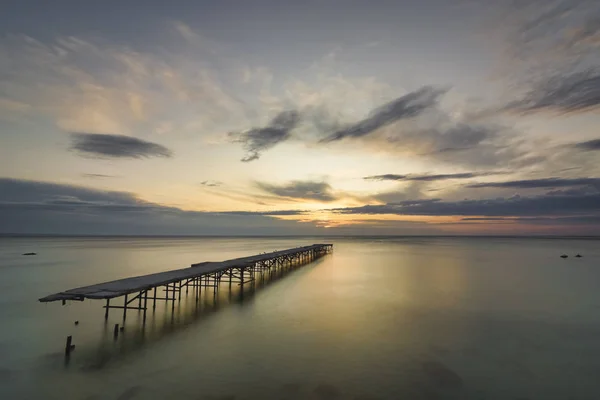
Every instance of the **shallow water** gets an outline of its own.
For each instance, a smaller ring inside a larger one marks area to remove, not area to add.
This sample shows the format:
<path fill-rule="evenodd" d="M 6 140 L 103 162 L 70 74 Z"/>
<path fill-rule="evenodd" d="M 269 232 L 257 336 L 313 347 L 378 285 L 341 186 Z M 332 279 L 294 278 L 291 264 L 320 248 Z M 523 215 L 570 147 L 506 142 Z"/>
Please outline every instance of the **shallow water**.
<path fill-rule="evenodd" d="M 111 333 L 115 323 L 123 323 L 120 312 L 113 309 L 106 324 L 101 301 L 41 304 L 35 300 L 50 293 L 102 281 L 184 267 L 196 262 L 215 261 L 320 242 L 323 238 L 2 238 L 0 242 L 0 398 L 9 399 L 353 399 L 600 399 L 600 290 L 600 240 L 497 238 L 333 238 L 334 253 L 242 294 L 237 287 L 231 292 L 222 287 L 216 299 L 206 290 L 197 305 L 193 294 L 183 297 L 171 313 L 171 305 L 160 303 L 143 326 L 139 313 L 129 310 L 124 333 L 115 342 Z M 72 335 L 76 348 L 67 363 L 64 357 L 65 336 Z M 558 258 L 563 252 L 572 255 L 567 259 Z M 21 256 L 27 252 L 37 252 L 37 256 Z"/>

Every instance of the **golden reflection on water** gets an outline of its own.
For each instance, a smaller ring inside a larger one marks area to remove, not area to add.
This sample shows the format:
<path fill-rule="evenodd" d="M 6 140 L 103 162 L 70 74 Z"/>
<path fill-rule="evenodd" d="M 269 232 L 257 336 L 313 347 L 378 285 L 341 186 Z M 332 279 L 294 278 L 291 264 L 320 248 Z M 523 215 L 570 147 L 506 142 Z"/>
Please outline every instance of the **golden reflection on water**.
<path fill-rule="evenodd" d="M 97 241 L 71 243 L 67 240 L 36 244 L 41 256 L 35 259 L 6 258 L 3 273 L 19 286 L 6 286 L 0 316 L 9 328 L 0 331 L 0 398 L 18 398 L 81 399 L 314 399 L 401 398 L 464 399 L 537 398 L 556 400 L 567 398 L 600 398 L 596 381 L 600 328 L 597 260 L 600 256 L 597 243 L 584 241 L 435 238 L 334 239 L 334 253 L 278 279 L 256 285 L 256 291 L 221 288 L 216 299 L 206 290 L 197 305 L 192 290 L 171 308 L 171 303 L 158 303 L 156 313 L 150 313 L 144 326 L 138 312 L 128 312 L 125 330 L 115 342 L 112 335 L 114 323 L 122 323 L 118 310 L 105 323 L 100 302 L 73 303 L 65 307 L 35 303 L 35 299 L 50 292 L 89 283 L 184 265 L 206 259 L 217 260 L 300 245 L 299 239 L 260 239 L 133 240 L 129 242 Z M 66 335 L 72 334 L 77 348 L 65 367 L 63 349 Z M 580 252 L 586 257 L 580 260 L 561 260 L 555 253 Z M 22 254 L 15 242 L 5 248 Z"/>

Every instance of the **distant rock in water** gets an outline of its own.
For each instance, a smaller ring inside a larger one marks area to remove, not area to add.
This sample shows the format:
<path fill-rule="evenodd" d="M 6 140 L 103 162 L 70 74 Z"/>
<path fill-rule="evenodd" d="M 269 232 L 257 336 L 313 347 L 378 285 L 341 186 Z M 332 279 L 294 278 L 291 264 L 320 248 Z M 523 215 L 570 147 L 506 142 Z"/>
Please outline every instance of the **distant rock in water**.
<path fill-rule="evenodd" d="M 563 258 L 568 258 L 568 255 L 564 254 L 559 257 Z"/>
<path fill-rule="evenodd" d="M 30 252 L 28 253 L 24 253 L 21 255 L 28 256 L 36 255 L 38 254 L 34 252 Z"/>
<path fill-rule="evenodd" d="M 583 255 L 578 254 L 574 257 L 579 258 L 583 257 L 581 256 Z"/>

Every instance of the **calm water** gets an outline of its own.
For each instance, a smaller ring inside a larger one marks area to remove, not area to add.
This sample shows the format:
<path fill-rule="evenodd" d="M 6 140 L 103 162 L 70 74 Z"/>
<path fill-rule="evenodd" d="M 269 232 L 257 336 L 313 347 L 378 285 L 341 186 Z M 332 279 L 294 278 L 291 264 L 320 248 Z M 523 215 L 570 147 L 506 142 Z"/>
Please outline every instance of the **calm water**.
<path fill-rule="evenodd" d="M 9 399 L 341 399 L 600 399 L 600 240 L 452 238 L 334 239 L 334 253 L 247 293 L 220 291 L 217 301 L 207 292 L 197 306 L 193 295 L 183 298 L 172 314 L 170 305 L 160 303 L 143 328 L 137 312 L 129 311 L 125 333 L 115 342 L 112 337 L 112 325 L 121 322 L 120 312 L 114 309 L 105 325 L 101 301 L 40 304 L 36 298 L 76 286 L 181 267 L 200 261 L 215 261 L 324 241 L 318 238 L 272 239 L 204 239 L 43 239 L 0 239 L 0 399 Z M 67 364 L 63 358 L 65 336 L 73 335 L 76 348 Z M 572 256 L 565 260 L 558 257 L 563 252 Z M 20 256 L 33 250 L 38 256 Z M 581 252 L 583 259 L 571 257 Z"/>

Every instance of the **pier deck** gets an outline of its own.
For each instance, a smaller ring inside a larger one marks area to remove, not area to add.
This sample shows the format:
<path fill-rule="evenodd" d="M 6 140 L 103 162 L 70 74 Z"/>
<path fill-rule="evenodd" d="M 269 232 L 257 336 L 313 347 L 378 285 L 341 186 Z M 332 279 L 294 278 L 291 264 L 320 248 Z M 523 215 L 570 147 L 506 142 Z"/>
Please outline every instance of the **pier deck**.
<path fill-rule="evenodd" d="M 40 302 L 67 301 L 82 301 L 86 299 L 106 299 L 106 319 L 110 308 L 124 308 L 124 317 L 126 309 L 131 308 L 145 311 L 148 298 L 148 291 L 154 290 L 154 296 L 150 299 L 154 301 L 153 308 L 157 300 L 175 300 L 175 292 L 181 293 L 181 289 L 188 286 L 201 287 L 213 287 L 216 291 L 224 276 L 229 278 L 229 286 L 234 281 L 242 285 L 254 282 L 256 271 L 262 272 L 280 268 L 288 267 L 305 262 L 309 262 L 332 251 L 333 244 L 313 244 L 313 245 L 261 254 L 218 262 L 205 262 L 194 264 L 186 268 L 122 279 L 71 289 L 44 297 L 39 299 Z M 125 296 L 123 306 L 110 306 L 110 299 Z M 165 286 L 166 297 L 157 298 L 156 289 Z M 139 302 L 137 307 L 128 305 L 136 298 Z M 137 295 L 128 301 L 128 295 L 133 293 Z M 246 272 L 248 280 L 243 278 Z"/>

